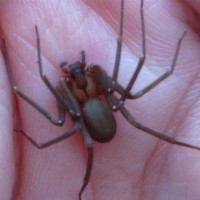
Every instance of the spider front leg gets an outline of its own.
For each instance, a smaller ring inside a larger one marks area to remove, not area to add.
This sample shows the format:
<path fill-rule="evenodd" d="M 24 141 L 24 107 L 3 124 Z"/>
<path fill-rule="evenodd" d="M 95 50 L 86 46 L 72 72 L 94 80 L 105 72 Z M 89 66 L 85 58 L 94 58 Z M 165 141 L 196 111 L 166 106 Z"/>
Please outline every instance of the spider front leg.
<path fill-rule="evenodd" d="M 71 108 L 70 110 L 70 104 L 66 101 L 65 101 L 61 95 L 59 95 L 55 88 L 54 88 L 46 76 L 43 71 L 41 55 L 40 46 L 40 39 L 38 29 L 36 25 L 35 27 L 37 43 L 37 51 L 38 59 L 39 71 L 41 79 L 42 79 L 48 88 L 52 93 L 60 104 L 63 104 L 65 106 L 69 113 L 75 117 L 79 117 L 79 113 L 74 112 Z M 64 63 L 63 67 L 65 65 Z M 62 64 L 61 65 L 62 67 Z"/>
<path fill-rule="evenodd" d="M 127 89 L 122 90 L 120 100 L 117 105 L 113 105 L 112 110 L 115 111 L 119 110 L 120 107 L 124 102 L 129 94 L 129 93 L 139 74 L 142 68 L 145 61 L 146 56 L 146 52 L 145 33 L 144 19 L 143 8 L 143 0 L 141 0 L 140 10 L 141 20 L 142 38 L 142 55 L 139 59 L 136 69 L 131 78 L 126 88 Z M 120 64 L 121 52 L 122 43 L 123 31 L 123 21 L 124 13 L 123 11 L 124 3 L 125 2 L 121 1 L 121 14 L 120 21 L 119 38 L 117 44 L 116 56 L 113 74 L 112 79 L 112 92 L 114 92 L 117 84 L 117 78 Z"/>
<path fill-rule="evenodd" d="M 111 109 L 116 112 L 124 102 L 128 95 L 129 97 L 130 95 L 130 91 L 138 76 L 143 66 L 146 56 L 145 34 L 144 18 L 143 11 L 143 0 L 141 0 L 141 4 L 140 9 L 141 17 L 142 37 L 142 55 L 139 59 L 136 69 L 131 78 L 126 89 L 123 89 L 123 88 L 117 81 L 120 63 L 121 55 L 122 44 L 123 32 L 123 28 L 124 8 L 124 0 L 121 0 L 121 10 L 120 19 L 119 34 L 117 42 L 117 46 L 115 60 L 114 68 L 112 78 L 108 77 L 106 73 L 102 70 L 100 66 L 96 65 L 91 66 L 88 71 L 95 76 L 96 81 L 100 84 L 105 94 L 106 93 L 111 94 L 115 91 L 119 92 L 121 95 L 120 102 L 119 100 L 117 104 L 113 104 Z"/>
<path fill-rule="evenodd" d="M 64 122 L 65 118 L 63 112 L 59 112 L 59 116 L 57 117 L 47 111 L 38 104 L 31 99 L 31 98 L 26 95 L 17 87 L 13 78 L 9 62 L 8 54 L 5 41 L 3 39 L 3 51 L 2 51 L 4 56 L 6 67 L 6 69 L 9 80 L 11 87 L 11 88 L 15 94 L 19 96 L 32 106 L 34 108 L 42 114 L 46 118 L 52 123 L 58 126 L 62 126 Z"/>
<path fill-rule="evenodd" d="M 113 91 L 114 88 L 112 87 L 114 86 L 116 81 L 117 81 L 119 69 L 121 57 L 122 42 L 123 34 L 123 25 L 124 19 L 123 21 L 124 17 L 124 0 L 121 0 L 121 4 L 120 21 L 119 30 L 119 34 L 117 42 L 117 48 L 115 58 L 114 70 L 113 71 L 112 80 L 113 86 L 112 84 L 110 88 L 108 89 L 111 91 Z"/>
<path fill-rule="evenodd" d="M 136 94 L 130 94 L 130 93 L 125 97 L 129 99 L 134 99 L 142 97 L 145 94 L 151 90 L 164 80 L 170 76 L 173 72 L 175 68 L 178 57 L 179 54 L 182 41 L 186 34 L 186 30 L 180 38 L 179 39 L 176 48 L 175 52 L 170 69 L 168 70 L 154 81 L 150 84 L 141 90 L 135 93 Z M 115 87 L 115 89 L 119 94 L 123 94 L 125 90 L 121 85 L 117 83 Z"/>
<path fill-rule="evenodd" d="M 114 89 L 111 91 L 117 91 L 121 96 L 117 104 L 113 104 L 112 106 L 112 110 L 115 111 L 119 110 L 121 105 L 123 105 L 125 100 L 128 98 L 129 99 L 134 99 L 138 98 L 142 96 L 149 91 L 155 87 L 161 82 L 170 76 L 173 72 L 175 68 L 176 63 L 179 53 L 181 44 L 186 32 L 184 32 L 178 42 L 174 56 L 170 69 L 163 74 L 150 84 L 143 89 L 132 95 L 131 93 L 130 95 L 130 91 L 136 80 L 143 66 L 145 59 L 146 55 L 146 51 L 145 32 L 144 20 L 143 7 L 143 0 L 141 0 L 140 12 L 141 18 L 142 38 L 142 55 L 140 58 L 135 71 L 132 76 L 126 88 L 124 89 L 121 85 L 117 83 L 116 79 L 111 78 L 113 83 L 113 79 L 114 81 Z M 120 56 L 121 54 L 121 48 L 117 48 L 117 52 L 116 54 Z M 116 71 L 116 67 L 118 70 L 120 64 L 118 61 L 118 65 L 114 67 L 114 72 Z M 120 27 L 124 25 L 122 24 L 120 24 Z"/>

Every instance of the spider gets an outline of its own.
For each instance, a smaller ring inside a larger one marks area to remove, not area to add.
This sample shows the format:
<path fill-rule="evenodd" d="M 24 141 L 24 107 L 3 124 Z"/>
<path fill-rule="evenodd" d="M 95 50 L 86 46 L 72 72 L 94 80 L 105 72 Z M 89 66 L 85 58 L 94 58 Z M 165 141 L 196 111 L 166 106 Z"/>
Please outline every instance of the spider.
<path fill-rule="evenodd" d="M 116 121 L 112 112 L 120 111 L 121 113 L 128 122 L 136 128 L 165 141 L 172 144 L 200 150 L 200 147 L 195 146 L 179 141 L 172 137 L 167 136 L 151 129 L 145 126 L 134 118 L 124 106 L 126 99 L 136 99 L 141 97 L 159 84 L 173 73 L 175 67 L 181 44 L 186 32 L 184 32 L 178 41 L 175 53 L 172 61 L 171 68 L 146 87 L 132 95 L 130 92 L 144 64 L 146 55 L 145 34 L 143 7 L 143 0 L 141 0 L 140 13 L 141 17 L 142 39 L 142 55 L 139 59 L 136 69 L 125 89 L 118 82 L 118 78 L 120 63 L 122 45 L 123 29 L 124 7 L 124 0 L 121 0 L 120 22 L 119 29 L 119 36 L 117 42 L 116 55 L 113 73 L 111 77 L 104 71 L 102 67 L 96 64 L 87 66 L 86 63 L 86 56 L 84 51 L 81 51 L 81 60 L 69 65 L 65 62 L 60 63 L 60 68 L 64 74 L 60 78 L 58 85 L 55 88 L 44 73 L 42 64 L 39 32 L 37 26 L 35 26 L 37 45 L 37 52 L 39 71 L 40 77 L 57 100 L 59 115 L 56 117 L 43 108 L 22 92 L 16 85 L 12 77 L 5 41 L 3 41 L 4 47 L 4 51 L 3 51 L 6 64 L 7 73 L 14 93 L 19 96 L 32 106 L 52 123 L 58 126 L 62 126 L 65 122 L 65 117 L 66 113 L 70 116 L 75 126 L 58 137 L 42 143 L 37 142 L 21 130 L 15 130 L 22 134 L 37 148 L 42 149 L 50 146 L 63 140 L 68 138 L 78 132 L 81 132 L 87 149 L 88 157 L 85 175 L 83 181 L 79 194 L 79 200 L 81 200 L 84 191 L 89 182 L 93 163 L 93 140 L 102 143 L 109 142 L 114 138 L 116 131 Z M 105 99 L 105 102 L 100 98 L 102 95 Z M 120 96 L 118 99 L 117 94 Z"/>

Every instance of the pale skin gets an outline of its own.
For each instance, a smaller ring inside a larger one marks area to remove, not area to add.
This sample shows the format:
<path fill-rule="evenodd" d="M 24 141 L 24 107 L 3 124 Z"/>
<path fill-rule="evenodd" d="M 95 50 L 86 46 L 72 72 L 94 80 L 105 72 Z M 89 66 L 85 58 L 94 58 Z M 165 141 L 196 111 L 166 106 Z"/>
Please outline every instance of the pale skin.
<path fill-rule="evenodd" d="M 36 37 L 34 29 L 35 23 L 38 27 L 41 41 L 41 49 L 44 71 L 55 86 L 60 75 L 58 64 L 63 61 L 73 62 L 79 59 L 81 50 L 85 50 L 88 64 L 95 63 L 101 65 L 111 76 L 113 67 L 116 45 L 116 37 L 118 33 L 119 9 L 119 1 L 72 1 L 67 4 L 65 0 L 56 1 L 0 1 L 0 8 L 1 30 L 6 41 L 13 74 L 18 87 L 42 106 L 51 112 L 56 114 L 56 101 L 39 77 L 36 53 Z M 144 4 L 144 10 L 146 33 L 147 59 L 140 77 L 133 91 L 141 88 L 152 81 L 167 69 L 171 63 L 177 42 L 182 33 L 187 29 L 187 34 L 183 41 L 174 74 L 150 92 L 138 100 L 127 101 L 125 105 L 136 119 L 150 128 L 175 137 L 182 141 L 200 146 L 199 137 L 200 126 L 198 113 L 199 107 L 200 81 L 198 75 L 200 71 L 198 30 L 199 26 L 197 17 L 200 11 L 200 2 L 189 0 L 187 5 L 176 1 L 164 0 L 160 1 L 146 0 Z M 77 200 L 86 165 L 86 151 L 81 135 L 77 134 L 69 139 L 43 150 L 38 150 L 19 134 L 12 132 L 14 128 L 22 129 L 39 143 L 54 138 L 71 127 L 68 117 L 64 127 L 57 127 L 53 125 L 19 97 L 13 98 L 8 82 L 2 57 L 1 58 L 1 75 L 0 79 L 1 93 L 0 125 L 1 129 L 0 140 L 0 199 L 29 200 L 69 199 Z M 120 113 L 115 113 L 118 127 L 116 137 L 110 143 L 104 144 L 94 143 L 94 164 L 90 182 L 82 198 L 92 200 L 123 199 L 127 200 L 148 199 L 198 199 L 200 194 L 199 189 L 200 173 L 199 169 L 200 159 L 200 151 L 168 144 L 136 129 L 125 120 Z M 139 8 L 140 0 L 136 1 L 125 1 L 125 7 L 124 48 L 119 76 L 121 84 L 125 86 L 136 64 L 138 58 L 141 54 L 141 34 Z"/>

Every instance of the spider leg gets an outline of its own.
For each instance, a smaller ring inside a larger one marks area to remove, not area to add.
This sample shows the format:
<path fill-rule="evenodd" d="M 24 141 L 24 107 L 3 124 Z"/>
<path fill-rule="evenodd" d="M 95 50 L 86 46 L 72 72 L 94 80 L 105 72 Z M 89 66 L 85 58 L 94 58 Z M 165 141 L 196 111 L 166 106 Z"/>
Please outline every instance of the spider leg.
<path fill-rule="evenodd" d="M 3 39 L 3 51 L 2 51 L 4 56 L 6 67 L 6 69 L 8 76 L 11 87 L 11 91 L 12 89 L 15 93 L 15 94 L 19 96 L 23 99 L 33 107 L 37 110 L 44 116 L 48 119 L 50 120 L 50 122 L 54 124 L 59 126 L 63 125 L 65 119 L 64 112 L 61 112 L 61 105 L 59 106 L 60 108 L 58 109 L 59 113 L 59 116 L 57 117 L 47 111 L 35 102 L 30 98 L 23 93 L 16 85 L 13 78 L 12 77 L 12 73 L 10 67 L 7 50 L 5 41 Z"/>
<path fill-rule="evenodd" d="M 200 147 L 196 146 L 186 143 L 182 142 L 178 140 L 174 137 L 171 137 L 164 134 L 158 132 L 150 128 L 145 126 L 141 123 L 136 120 L 128 111 L 124 106 L 125 105 L 122 105 L 119 110 L 127 121 L 131 124 L 136 128 L 141 130 L 151 135 L 167 142 L 171 144 L 173 144 L 177 145 L 194 149 L 199 150 L 200 150 Z M 117 98 L 113 96 L 114 101 L 116 101 Z"/>
<path fill-rule="evenodd" d="M 27 139 L 28 139 L 31 144 L 40 149 L 42 149 L 50 146 L 56 143 L 60 142 L 65 139 L 66 139 L 77 132 L 78 131 L 82 129 L 82 126 L 80 121 L 78 119 L 80 118 L 73 118 L 73 115 L 72 118 L 74 120 L 75 126 L 70 130 L 57 137 L 45 142 L 41 143 L 36 142 L 36 141 L 26 134 L 24 131 L 20 130 L 16 130 L 14 131 L 19 132 Z M 77 106 L 76 110 L 75 111 L 79 113 L 80 113 L 80 109 L 77 101 L 70 90 L 64 77 L 61 77 L 59 84 L 59 85 L 57 88 L 58 93 L 61 93 L 63 89 L 64 90 L 66 95 L 65 94 L 65 99 L 70 102 L 71 102 L 71 108 L 69 109 L 74 109 L 75 105 Z M 61 103 L 60 105 L 58 101 L 58 109 L 60 118 L 64 121 L 63 122 L 65 121 L 65 109 Z M 77 103 L 74 103 L 75 102 Z"/>
<path fill-rule="evenodd" d="M 65 96 L 65 99 L 68 99 L 70 103 L 70 111 L 71 109 L 74 113 L 78 113 L 77 114 L 75 117 L 73 116 L 71 117 L 74 119 L 78 119 L 80 117 L 81 113 L 81 111 L 79 103 L 77 99 L 76 98 L 68 85 L 68 79 L 65 77 L 61 77 L 60 80 L 60 87 L 62 88 L 63 92 L 62 94 Z"/>
<path fill-rule="evenodd" d="M 37 26 L 35 26 L 36 35 L 37 43 L 37 53 L 38 59 L 39 71 L 41 79 L 42 79 L 48 88 L 52 93 L 55 97 L 59 103 L 65 105 L 66 109 L 72 114 L 70 115 L 74 115 L 74 117 L 79 116 L 79 114 L 77 113 L 73 113 L 73 111 L 74 110 L 70 109 L 70 104 L 66 101 L 65 101 L 61 95 L 59 95 L 55 88 L 54 88 L 46 76 L 43 71 L 41 55 L 40 45 L 40 41 L 39 34 Z"/>
<path fill-rule="evenodd" d="M 80 118 L 77 119 L 79 120 L 74 119 L 75 123 L 80 122 L 79 127 L 80 127 L 79 130 L 81 130 L 85 143 L 87 147 L 87 151 L 88 157 L 86 170 L 85 174 L 81 188 L 79 192 L 79 200 L 81 200 L 82 193 L 83 193 L 87 185 L 88 185 L 91 174 L 93 163 L 94 156 L 93 153 L 93 148 L 92 139 L 88 132 L 88 131 L 82 118 L 81 117 L 81 113 L 80 106 L 76 98 L 70 89 L 70 88 L 68 85 L 65 77 L 62 77 L 61 80 L 61 85 L 64 90 L 64 92 L 67 96 L 67 97 L 70 101 L 76 112 L 80 113 Z"/>
<path fill-rule="evenodd" d="M 140 13 L 141 17 L 141 21 L 142 37 L 142 55 L 139 59 L 136 69 L 131 78 L 127 86 L 123 91 L 121 95 L 120 100 L 117 105 L 113 105 L 113 110 L 117 111 L 124 102 L 129 94 L 130 91 L 135 82 L 136 81 L 139 74 L 143 66 L 146 56 L 146 51 L 145 34 L 144 18 L 143 9 L 143 0 L 141 0 Z M 114 79 L 114 81 L 112 77 L 112 81 L 114 85 L 114 90 L 115 88 L 115 84 L 117 81 L 117 79 Z M 120 51 L 120 55 L 121 53 L 121 49 L 119 50 L 117 48 L 117 52 Z M 120 62 L 118 63 L 117 68 L 118 70 Z M 122 42 L 122 35 L 120 35 L 121 39 Z M 117 67 L 114 67 L 114 72 L 116 71 L 115 68 Z M 118 55 L 119 57 L 121 56 L 119 55 Z M 123 10 L 123 6 L 122 9 Z M 123 13 L 123 11 L 121 12 Z M 123 20 L 123 17 L 122 18 Z"/>
<path fill-rule="evenodd" d="M 40 143 L 37 142 L 25 133 L 24 131 L 20 130 L 13 130 L 20 133 L 30 142 L 30 143 L 36 147 L 36 148 L 41 149 L 45 148 L 57 143 L 62 141 L 63 140 L 68 138 L 76 133 L 79 129 L 76 125 L 75 127 L 59 136 L 48 141 Z"/>
<path fill-rule="evenodd" d="M 93 144 L 92 144 L 93 142 L 91 137 L 90 136 L 84 123 L 83 120 L 79 120 L 82 122 L 81 125 L 81 129 L 85 143 L 87 147 L 87 152 L 88 156 L 86 169 L 85 174 L 81 188 L 79 192 L 79 200 L 81 200 L 82 193 L 83 193 L 85 189 L 89 182 L 90 178 L 93 165 L 93 161 L 94 157 L 93 152 Z"/>
<path fill-rule="evenodd" d="M 170 76 L 173 72 L 174 71 L 178 56 L 180 51 L 180 47 L 183 39 L 186 34 L 186 30 L 179 39 L 177 44 L 175 52 L 170 69 L 163 74 L 150 84 L 141 90 L 135 93 L 136 94 L 131 94 L 129 93 L 126 97 L 126 98 L 131 99 L 135 99 L 141 97 L 146 93 L 148 92 L 155 87 L 164 80 Z M 120 94 L 123 94 L 125 90 L 121 85 L 117 83 L 115 86 L 115 90 Z"/>
<path fill-rule="evenodd" d="M 134 72 L 132 77 L 128 84 L 128 86 L 124 89 L 117 83 L 117 79 L 119 70 L 121 55 L 122 42 L 123 32 L 123 28 L 124 8 L 124 2 L 125 1 L 121 0 L 121 7 L 119 35 L 117 42 L 117 48 L 116 52 L 115 63 L 112 78 L 109 78 L 103 70 L 97 65 L 90 66 L 89 72 L 93 70 L 97 76 L 96 75 L 96 79 L 100 84 L 105 92 L 109 93 L 113 93 L 114 91 L 118 89 L 121 96 L 120 100 L 117 105 L 113 105 L 112 111 L 118 111 L 120 106 L 130 94 L 129 93 L 138 76 L 141 69 L 145 60 L 146 55 L 145 34 L 144 18 L 143 9 L 143 0 L 141 0 L 141 4 L 140 9 L 141 17 L 142 37 L 142 55 L 139 59 L 135 72 Z"/>
<path fill-rule="evenodd" d="M 41 54 L 40 45 L 40 41 L 38 29 L 36 25 L 35 26 L 36 35 L 37 45 L 37 52 L 38 60 L 39 70 L 40 76 L 41 78 L 52 93 L 57 99 L 57 100 L 62 102 L 64 100 L 60 100 L 63 99 L 58 94 L 55 89 L 51 84 L 46 76 L 43 71 L 42 63 Z"/>
<path fill-rule="evenodd" d="M 119 69 L 121 57 L 122 42 L 123 32 L 124 10 L 124 0 L 121 0 L 121 5 L 120 20 L 119 31 L 119 35 L 117 41 L 117 46 L 115 58 L 114 71 L 113 69 L 112 81 L 114 85 L 117 80 L 119 71 Z M 112 88 L 110 88 L 108 89 L 113 90 L 113 86 Z"/>
<path fill-rule="evenodd" d="M 145 132 L 153 136 L 165 141 L 171 144 L 173 144 L 177 145 L 194 149 L 199 150 L 200 150 L 200 147 L 196 146 L 186 143 L 182 142 L 178 140 L 174 137 L 171 137 L 166 135 L 162 133 L 160 133 L 150 128 L 145 126 L 141 123 L 136 120 L 128 111 L 125 107 L 126 106 L 122 105 L 119 110 L 126 120 L 132 125 L 136 128 Z M 119 101 L 116 96 L 109 94 L 105 94 L 106 98 L 107 101 L 110 108 L 112 108 L 114 103 L 115 105 Z"/>
<path fill-rule="evenodd" d="M 66 139 L 72 135 L 73 135 L 78 131 L 82 129 L 82 126 L 78 119 L 80 118 L 73 118 L 73 115 L 72 118 L 74 120 L 75 126 L 70 130 L 57 137 L 45 142 L 39 143 L 37 142 L 29 136 L 22 130 L 14 130 L 17 132 L 21 133 L 31 144 L 40 149 L 41 149 L 45 148 L 62 141 L 62 140 Z M 63 77 L 61 77 L 59 84 L 59 85 L 57 88 L 57 90 L 58 94 L 62 92 L 64 89 L 65 93 L 65 100 L 66 100 L 71 103 L 71 105 L 70 109 L 74 111 L 75 108 L 75 111 L 80 114 L 80 109 L 78 103 L 76 99 L 73 95 L 68 86 L 65 78 Z M 65 119 L 65 111 L 66 111 L 64 106 L 58 102 L 58 106 L 59 116 L 63 123 L 64 123 Z M 34 103 L 30 105 L 35 105 L 35 103 L 34 102 L 27 97 L 24 99 L 32 102 L 30 103 Z M 34 107 L 37 109 L 38 111 L 38 107 Z M 44 109 L 42 108 L 40 107 L 40 109 Z M 22 94 L 24 95 L 23 92 Z"/>
<path fill-rule="evenodd" d="M 62 110 L 59 104 L 58 109 L 58 117 L 57 117 L 49 112 L 50 111 L 47 111 L 34 101 L 23 93 L 17 86 L 13 86 L 13 91 L 28 103 L 38 111 L 46 118 L 52 123 L 58 126 L 62 126 L 65 120 L 65 111 L 62 111 Z"/>
<path fill-rule="evenodd" d="M 173 60 L 171 66 L 171 68 L 162 75 L 159 77 L 154 81 L 143 89 L 132 95 L 131 96 L 130 91 L 136 80 L 143 66 L 145 60 L 146 54 L 145 35 L 144 17 L 143 10 L 143 1 L 141 1 L 141 5 L 140 9 L 141 17 L 142 37 L 142 54 L 143 54 L 140 58 L 137 66 L 135 71 L 128 84 L 126 88 L 124 90 L 115 80 L 115 88 L 114 86 L 115 91 L 116 91 L 121 94 L 121 96 L 117 104 L 113 106 L 112 110 L 116 111 L 120 109 L 120 106 L 124 104 L 124 102 L 127 98 L 130 99 L 134 99 L 138 98 L 142 96 L 149 91 L 159 84 L 161 82 L 167 78 L 173 73 L 176 63 L 180 49 L 181 43 L 186 33 L 185 31 L 178 41 L 176 49 Z"/>
<path fill-rule="evenodd" d="M 94 156 L 93 153 L 93 148 L 92 143 L 88 144 L 87 145 L 87 151 L 88 157 L 86 170 L 85 175 L 83 181 L 83 183 L 79 192 L 79 200 L 81 200 L 82 193 L 83 193 L 87 185 L 88 185 L 91 174 L 93 163 Z"/>

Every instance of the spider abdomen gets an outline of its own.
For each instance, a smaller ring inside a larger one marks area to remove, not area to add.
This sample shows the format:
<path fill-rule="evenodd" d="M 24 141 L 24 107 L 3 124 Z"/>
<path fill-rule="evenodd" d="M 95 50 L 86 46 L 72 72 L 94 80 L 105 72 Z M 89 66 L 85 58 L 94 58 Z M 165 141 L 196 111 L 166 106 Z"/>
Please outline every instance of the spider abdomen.
<path fill-rule="evenodd" d="M 84 120 L 89 130 L 89 132 L 91 136 L 95 141 L 103 143 L 108 142 L 114 138 L 116 131 L 116 121 L 111 110 L 109 108 L 104 102 L 97 98 L 91 98 L 85 102 L 82 109 Z"/>

